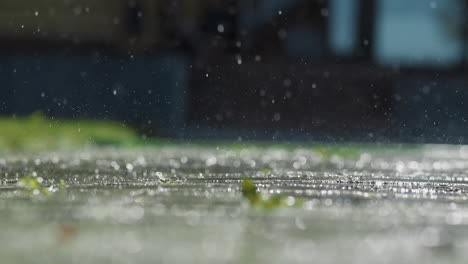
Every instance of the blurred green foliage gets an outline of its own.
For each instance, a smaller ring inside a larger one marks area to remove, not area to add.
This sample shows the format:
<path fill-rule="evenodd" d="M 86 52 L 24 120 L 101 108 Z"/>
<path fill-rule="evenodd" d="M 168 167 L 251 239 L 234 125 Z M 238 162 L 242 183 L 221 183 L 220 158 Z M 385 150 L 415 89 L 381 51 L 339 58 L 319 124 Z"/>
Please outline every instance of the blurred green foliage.
<path fill-rule="evenodd" d="M 25 118 L 0 118 L 0 150 L 19 151 L 34 151 L 56 149 L 61 149 L 81 147 L 91 145 L 133 146 L 139 143 L 140 139 L 137 133 L 131 129 L 120 124 L 108 121 L 100 121 L 80 120 L 72 121 L 48 119 L 39 113 L 37 113 Z"/>

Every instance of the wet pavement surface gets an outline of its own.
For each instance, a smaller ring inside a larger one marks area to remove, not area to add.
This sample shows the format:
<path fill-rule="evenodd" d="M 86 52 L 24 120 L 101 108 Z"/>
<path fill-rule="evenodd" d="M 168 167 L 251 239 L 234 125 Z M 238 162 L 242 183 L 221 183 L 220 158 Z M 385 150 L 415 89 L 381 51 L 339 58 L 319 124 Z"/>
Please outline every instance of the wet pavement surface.
<path fill-rule="evenodd" d="M 468 256 L 468 146 L 426 145 L 422 146 L 406 146 L 354 147 L 345 151 L 325 151 L 315 148 L 289 148 L 170 146 L 139 149 L 89 149 L 76 152 L 65 151 L 30 154 L 0 153 L 0 263 L 424 263 L 464 263 Z M 252 179 L 264 195 L 281 194 L 289 201 L 302 200 L 301 206 L 267 210 L 253 207 L 242 197 L 240 185 L 243 178 Z M 40 183 L 39 187 L 25 186 L 24 177 Z"/>

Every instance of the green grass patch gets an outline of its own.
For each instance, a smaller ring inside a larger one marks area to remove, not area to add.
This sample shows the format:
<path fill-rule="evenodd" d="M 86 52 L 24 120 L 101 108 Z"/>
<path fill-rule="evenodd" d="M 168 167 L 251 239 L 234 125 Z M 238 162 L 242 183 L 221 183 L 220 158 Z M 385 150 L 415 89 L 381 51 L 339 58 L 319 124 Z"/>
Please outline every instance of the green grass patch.
<path fill-rule="evenodd" d="M 0 150 L 29 151 L 72 148 L 82 147 L 88 145 L 95 145 L 100 146 L 104 145 L 121 146 L 131 146 L 139 144 L 141 139 L 136 132 L 129 128 L 120 124 L 109 121 L 101 121 L 81 120 L 73 121 L 49 119 L 38 112 L 28 117 L 20 118 L 0 118 Z"/>

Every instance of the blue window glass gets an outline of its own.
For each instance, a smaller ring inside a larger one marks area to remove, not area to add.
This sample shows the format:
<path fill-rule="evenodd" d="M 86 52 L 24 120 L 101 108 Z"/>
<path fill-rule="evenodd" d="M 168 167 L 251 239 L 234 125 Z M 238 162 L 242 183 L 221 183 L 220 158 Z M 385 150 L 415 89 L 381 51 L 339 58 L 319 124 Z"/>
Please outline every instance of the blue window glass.
<path fill-rule="evenodd" d="M 336 55 L 343 56 L 347 56 L 352 55 L 356 48 L 357 40 L 357 31 L 358 5 L 359 1 L 347 0 L 330 0 L 329 4 L 330 6 L 330 12 L 329 25 L 330 29 L 329 34 L 329 39 L 331 51 Z"/>
<path fill-rule="evenodd" d="M 456 65 L 463 58 L 463 41 L 456 33 L 456 27 L 461 25 L 463 21 L 462 6 L 461 0 L 378 0 L 377 11 L 375 50 L 375 57 L 378 62 L 382 64 L 386 64 L 408 66 L 436 66 L 440 67 Z"/>

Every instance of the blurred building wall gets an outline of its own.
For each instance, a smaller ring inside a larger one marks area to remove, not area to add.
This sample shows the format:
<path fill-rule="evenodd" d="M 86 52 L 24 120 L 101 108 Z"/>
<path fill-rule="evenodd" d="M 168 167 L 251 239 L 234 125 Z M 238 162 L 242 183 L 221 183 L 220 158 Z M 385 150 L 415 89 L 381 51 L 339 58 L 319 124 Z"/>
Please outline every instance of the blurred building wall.
<path fill-rule="evenodd" d="M 115 119 L 135 125 L 147 134 L 177 137 L 237 137 L 241 135 L 252 138 L 372 140 L 394 139 L 412 141 L 422 140 L 438 142 L 464 139 L 467 111 L 463 102 L 468 96 L 463 91 L 465 80 L 465 40 L 462 34 L 450 34 L 464 26 L 462 1 L 396 0 L 300 0 L 288 1 L 266 0 L 206 0 L 200 1 L 178 0 L 163 1 L 149 0 L 65 0 L 21 0 L 0 2 L 0 111 L 7 115 L 26 115 L 38 109 L 54 117 Z"/>

